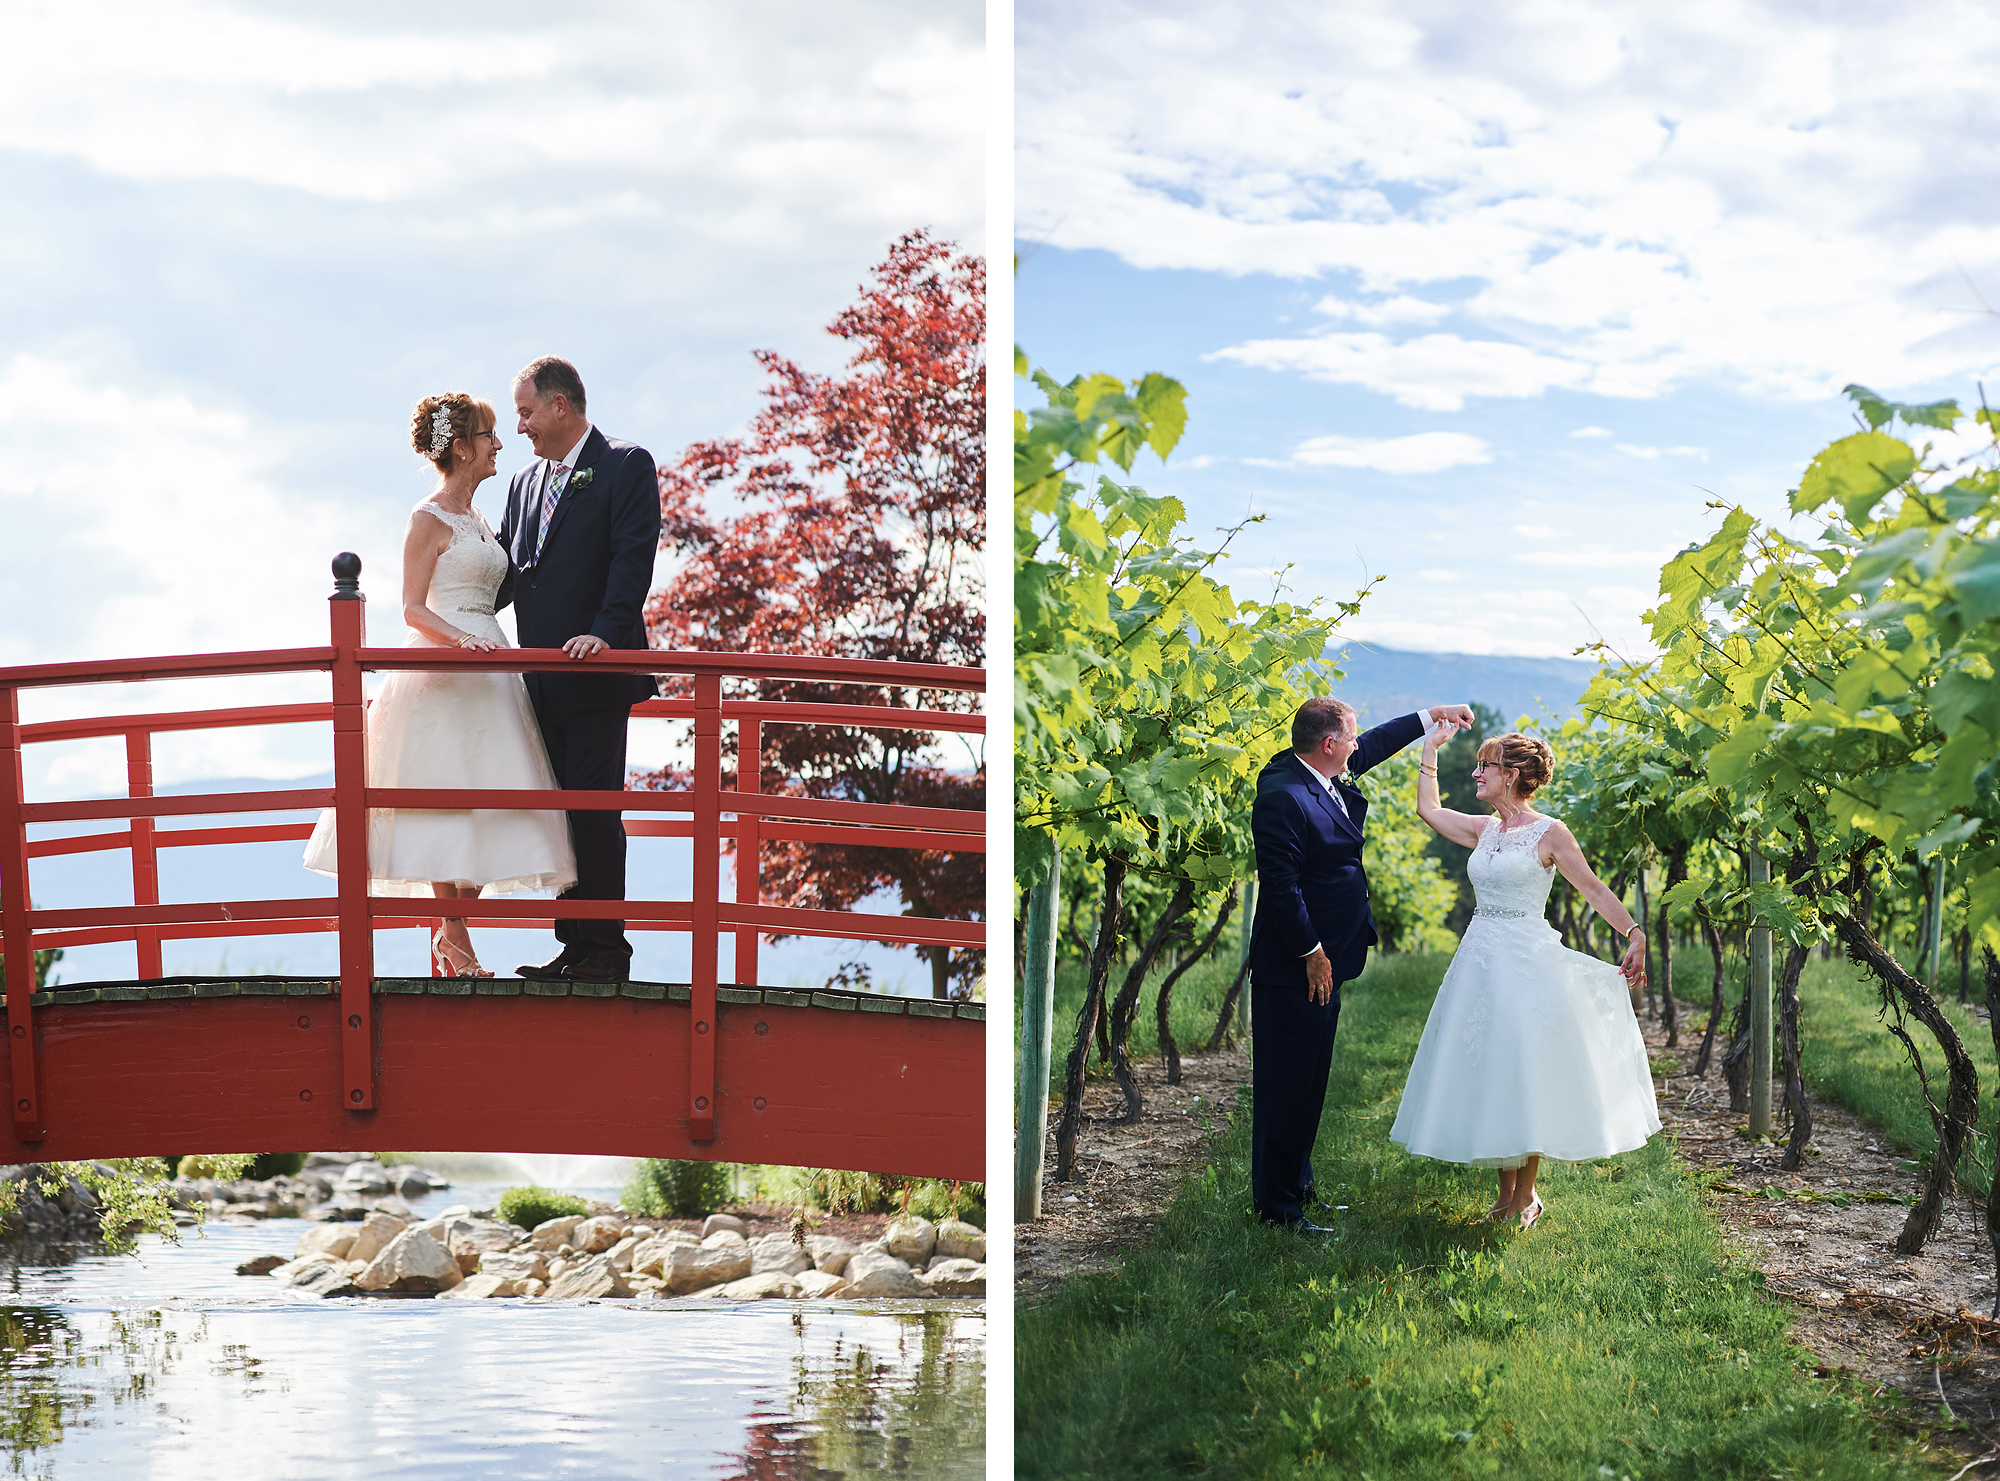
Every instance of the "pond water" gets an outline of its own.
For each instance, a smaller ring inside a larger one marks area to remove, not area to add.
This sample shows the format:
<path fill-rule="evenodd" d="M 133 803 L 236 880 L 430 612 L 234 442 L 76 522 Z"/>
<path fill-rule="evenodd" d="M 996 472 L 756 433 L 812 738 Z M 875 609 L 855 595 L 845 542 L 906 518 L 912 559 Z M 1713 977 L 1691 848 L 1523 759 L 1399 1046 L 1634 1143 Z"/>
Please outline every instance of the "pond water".
<path fill-rule="evenodd" d="M 263 1253 L 289 1254 L 305 1222 L 273 1220 L 187 1231 L 179 1247 L 146 1235 L 135 1255 L 111 1256 L 86 1245 L 13 1252 L 0 1267 L 0 1422 L 10 1476 L 356 1478 L 968 1477 L 984 1475 L 984 1303 L 314 1300 L 233 1272 L 236 1264 Z M 432 1194 L 415 1207 L 419 1216 L 496 1191 L 470 1186 Z"/>

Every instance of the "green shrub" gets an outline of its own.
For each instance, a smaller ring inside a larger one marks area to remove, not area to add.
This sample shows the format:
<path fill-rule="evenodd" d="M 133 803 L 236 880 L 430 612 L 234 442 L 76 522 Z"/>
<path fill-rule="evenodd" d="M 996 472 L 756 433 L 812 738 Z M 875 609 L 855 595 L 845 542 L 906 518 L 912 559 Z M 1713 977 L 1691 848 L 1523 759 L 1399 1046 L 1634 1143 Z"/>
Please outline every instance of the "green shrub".
<path fill-rule="evenodd" d="M 266 1153 L 257 1155 L 247 1175 L 251 1178 L 259 1181 L 281 1176 L 295 1176 L 303 1169 L 307 1154 L 302 1152 L 289 1153 Z"/>
<path fill-rule="evenodd" d="M 587 1204 L 580 1198 L 533 1186 L 508 1189 L 499 1198 L 497 1209 L 500 1218 L 521 1228 L 531 1230 L 540 1224 L 554 1218 L 588 1213 Z"/>
<path fill-rule="evenodd" d="M 776 1166 L 766 1166 L 756 1169 L 757 1197 L 771 1203 L 801 1205 L 837 1213 L 892 1213 L 901 1211 L 904 1189 L 910 1189 L 909 1210 L 935 1222 L 951 1216 L 954 1184 L 946 1180 L 901 1177 L 845 1170 Z M 984 1228 L 986 1223 L 985 1184 L 968 1182 L 957 1184 L 957 1218 Z"/>
<path fill-rule="evenodd" d="M 709 1213 L 732 1199 L 734 1179 L 731 1163 L 641 1158 L 634 1160 L 632 1171 L 623 1193 L 624 1206 L 633 1213 L 657 1217 L 687 1218 Z"/>

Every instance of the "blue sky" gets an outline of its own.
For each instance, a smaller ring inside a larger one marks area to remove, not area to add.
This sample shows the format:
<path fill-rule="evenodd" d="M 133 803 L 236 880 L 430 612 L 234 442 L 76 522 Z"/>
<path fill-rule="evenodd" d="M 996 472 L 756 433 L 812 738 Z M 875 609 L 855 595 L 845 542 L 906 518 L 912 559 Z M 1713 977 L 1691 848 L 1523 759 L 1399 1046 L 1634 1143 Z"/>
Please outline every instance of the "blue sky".
<path fill-rule="evenodd" d="M 0 400 L 0 664 L 325 642 L 329 557 L 345 548 L 363 554 L 377 642 L 402 641 L 393 606 L 403 520 L 433 481 L 407 440 L 410 409 L 425 392 L 464 388 L 504 404 L 512 372 L 539 353 L 564 353 L 581 368 L 596 423 L 669 459 L 689 442 L 739 431 L 763 385 L 750 351 L 767 346 L 824 371 L 844 358 L 823 330 L 896 235 L 922 224 L 975 249 L 983 244 L 983 65 L 984 7 L 974 2 L 722 7 L 637 0 L 562 5 L 368 3 L 319 8 L 194 0 L 112 0 L 104 5 L 15 7 L 9 14 L 10 83 L 0 107 Z M 302 730 L 163 737 L 160 778 L 309 775 L 329 765 L 323 735 Z M 60 691 L 29 697 L 27 716 L 324 698 L 323 678 Z M 76 794 L 122 785 L 123 765 L 108 743 L 32 749 L 31 792 Z M 501 475 L 478 499 L 496 523 L 506 475 L 530 456 L 505 419 Z"/>
<path fill-rule="evenodd" d="M 1856 381 L 1891 395 L 1972 399 L 2000 361 L 2000 234 L 1989 207 L 2000 19 L 1976 5 L 1921 3 L 1911 7 L 1523 3 L 1504 7 L 1393 3 L 1291 8 L 1113 3 L 1078 17 L 1043 0 L 1027 0 L 1016 27 L 1016 340 L 1052 373 L 1165 371 L 1189 387 L 1188 435 L 1164 467 L 1145 454 L 1137 481 L 1185 500 L 1197 539 L 1252 512 L 1268 516 L 1234 543 L 1227 577 L 1242 595 L 1268 596 L 1275 582 L 1332 599 L 1386 574 L 1345 635 L 1389 647 L 1557 655 L 1599 635 L 1637 652 L 1661 562 L 1712 527 L 1711 497 L 1776 518 L 1807 459 L 1854 424 L 1840 387 Z"/>

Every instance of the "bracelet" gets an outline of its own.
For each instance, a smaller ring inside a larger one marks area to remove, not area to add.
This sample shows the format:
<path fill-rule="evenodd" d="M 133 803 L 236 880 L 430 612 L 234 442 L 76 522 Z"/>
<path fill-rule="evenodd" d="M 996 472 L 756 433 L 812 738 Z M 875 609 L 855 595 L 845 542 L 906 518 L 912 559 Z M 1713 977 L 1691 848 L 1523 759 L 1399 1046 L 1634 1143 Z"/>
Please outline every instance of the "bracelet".
<path fill-rule="evenodd" d="M 465 632 L 456 642 L 455 646 L 462 648 L 466 647 L 473 639 L 474 635 Z"/>
<path fill-rule="evenodd" d="M 1435 778 L 1438 774 L 1435 768 L 1427 768 L 1420 765 L 1420 774 Z"/>

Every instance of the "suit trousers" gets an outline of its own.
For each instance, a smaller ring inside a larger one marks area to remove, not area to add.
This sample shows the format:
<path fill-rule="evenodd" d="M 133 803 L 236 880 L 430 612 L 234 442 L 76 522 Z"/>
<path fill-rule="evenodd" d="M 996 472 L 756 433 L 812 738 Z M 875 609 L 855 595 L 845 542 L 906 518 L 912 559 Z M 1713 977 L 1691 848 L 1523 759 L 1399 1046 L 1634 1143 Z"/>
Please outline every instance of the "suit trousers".
<path fill-rule="evenodd" d="M 1312 1154 L 1324 1107 L 1340 1005 L 1338 983 L 1328 1004 L 1314 1004 L 1303 987 L 1252 984 L 1253 1085 L 1252 1192 L 1257 1215 L 1265 1221 L 1288 1224 L 1304 1217 L 1304 1198 L 1313 1185 Z"/>
<path fill-rule="evenodd" d="M 626 751 L 629 709 L 616 708 L 571 712 L 546 704 L 529 675 L 529 690 L 558 788 L 569 790 L 622 790 L 626 782 Z M 567 814 L 577 869 L 577 882 L 559 898 L 593 900 L 623 900 L 626 896 L 626 840 L 621 813 L 608 811 L 571 811 Z M 613 957 L 629 959 L 633 952 L 621 920 L 557 919 L 554 933 L 572 957 Z"/>

